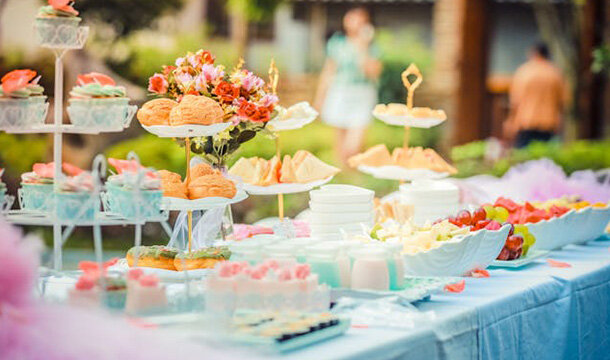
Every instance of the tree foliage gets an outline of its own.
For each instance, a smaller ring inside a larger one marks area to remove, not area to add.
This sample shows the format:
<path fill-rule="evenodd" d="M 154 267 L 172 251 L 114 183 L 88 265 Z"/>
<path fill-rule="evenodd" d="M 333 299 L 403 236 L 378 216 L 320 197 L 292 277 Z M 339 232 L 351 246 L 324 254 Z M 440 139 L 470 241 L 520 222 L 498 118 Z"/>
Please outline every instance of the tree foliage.
<path fill-rule="evenodd" d="M 271 19 L 276 9 L 285 0 L 228 0 L 227 5 L 229 12 L 236 13 L 240 13 L 245 15 L 247 20 L 256 22 L 263 21 L 267 21 Z"/>
<path fill-rule="evenodd" d="M 124 36 L 134 31 L 149 27 L 159 16 L 179 10 L 182 6 L 185 0 L 78 0 L 76 7 L 83 14 L 85 18 L 109 24 L 114 28 L 118 36 Z"/>

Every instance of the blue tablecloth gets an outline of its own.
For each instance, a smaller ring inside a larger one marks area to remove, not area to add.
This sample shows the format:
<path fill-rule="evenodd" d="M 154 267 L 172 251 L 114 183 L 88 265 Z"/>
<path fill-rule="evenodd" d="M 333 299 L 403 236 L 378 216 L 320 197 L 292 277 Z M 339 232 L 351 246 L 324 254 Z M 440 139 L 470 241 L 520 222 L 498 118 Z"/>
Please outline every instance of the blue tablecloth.
<path fill-rule="evenodd" d="M 344 336 L 283 355 L 275 355 L 274 358 L 306 359 L 532 359 L 610 359 L 610 241 L 598 241 L 579 246 L 570 246 L 558 251 L 551 252 L 547 257 L 572 264 L 569 268 L 553 268 L 543 259 L 519 269 L 490 269 L 490 278 L 466 278 L 466 289 L 460 294 L 445 293 L 434 295 L 431 300 L 415 304 L 421 311 L 434 311 L 436 320 L 417 324 L 413 329 L 353 328 Z M 247 358 L 257 358 L 250 350 Z M 228 353 L 241 351 L 232 349 Z"/>

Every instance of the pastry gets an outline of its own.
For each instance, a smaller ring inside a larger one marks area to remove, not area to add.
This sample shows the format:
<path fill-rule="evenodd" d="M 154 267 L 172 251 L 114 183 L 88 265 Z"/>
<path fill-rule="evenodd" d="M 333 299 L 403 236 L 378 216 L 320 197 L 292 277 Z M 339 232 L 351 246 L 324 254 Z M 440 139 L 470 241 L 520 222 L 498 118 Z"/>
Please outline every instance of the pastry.
<path fill-rule="evenodd" d="M 372 166 L 377 167 L 384 166 L 392 164 L 392 158 L 388 149 L 385 144 L 380 144 L 370 148 L 363 153 L 355 155 L 349 158 L 348 161 L 349 166 L 355 168 L 361 165 Z"/>
<path fill-rule="evenodd" d="M 374 113 L 380 114 L 384 114 L 394 116 L 409 116 L 415 118 L 433 118 L 442 120 L 446 120 L 446 113 L 442 110 L 434 110 L 428 107 L 416 107 L 409 109 L 405 104 L 395 103 L 391 103 L 386 105 L 382 104 L 376 105 L 374 109 Z"/>
<path fill-rule="evenodd" d="M 176 173 L 165 170 L 159 170 L 157 173 L 159 176 L 162 182 L 181 182 L 182 180 L 180 175 Z"/>
<path fill-rule="evenodd" d="M 170 113 L 170 125 L 175 126 L 188 124 L 205 125 L 209 125 L 223 122 L 224 116 L 224 112 L 218 102 L 208 97 L 204 96 L 186 95 L 178 105 L 173 108 Z"/>
<path fill-rule="evenodd" d="M 335 175 L 341 170 L 325 163 L 313 155 L 309 154 L 298 166 L 295 171 L 296 180 L 300 183 L 305 183 L 318 180 L 325 179 Z"/>
<path fill-rule="evenodd" d="M 450 174 L 454 174 L 458 171 L 446 162 L 432 149 L 424 149 L 420 147 L 415 147 L 413 148 L 395 148 L 392 154 L 392 157 L 394 164 L 403 167 L 413 169 L 429 169 L 438 172 L 446 172 Z"/>
<path fill-rule="evenodd" d="M 444 111 L 442 110 L 434 110 L 427 107 L 415 107 L 410 110 L 408 114 L 413 117 L 418 118 L 433 118 L 442 120 L 446 120 L 446 115 Z"/>
<path fill-rule="evenodd" d="M 261 185 L 266 186 L 273 185 L 279 183 L 280 179 L 279 173 L 282 165 L 278 157 L 274 156 L 269 162 L 264 175 L 261 180 Z"/>
<path fill-rule="evenodd" d="M 297 181 L 293 162 L 290 156 L 291 155 L 285 155 L 282 162 L 282 166 L 280 170 L 280 182 L 283 183 L 294 183 Z"/>
<path fill-rule="evenodd" d="M 232 181 L 219 174 L 211 174 L 198 177 L 191 181 L 188 187 L 188 197 L 191 199 L 196 199 L 208 197 L 216 197 L 233 198 L 236 193 L 236 186 Z"/>
<path fill-rule="evenodd" d="M 254 158 L 247 159 L 245 158 L 240 158 L 230 169 L 228 172 L 229 174 L 240 178 L 243 182 L 252 184 L 255 183 L 256 160 L 253 164 L 252 159 L 257 160 Z"/>
<path fill-rule="evenodd" d="M 166 197 L 171 197 L 184 199 L 188 199 L 188 193 L 186 184 L 181 182 L 162 182 L 163 196 Z"/>
<path fill-rule="evenodd" d="M 174 262 L 175 268 L 179 271 L 201 269 L 212 269 L 218 262 L 228 260 L 231 255 L 231 251 L 226 247 L 222 246 L 220 247 L 213 247 L 201 249 L 195 251 L 179 254 L 175 257 Z"/>
<path fill-rule="evenodd" d="M 176 270 L 174 263 L 175 258 L 180 251 L 176 249 L 158 245 L 154 245 L 152 246 L 145 246 L 133 247 L 129 249 L 126 255 L 127 262 L 130 267 L 134 267 L 136 252 L 138 252 L 138 267 L 147 267 L 171 270 Z"/>
<path fill-rule="evenodd" d="M 217 170 L 212 168 L 209 164 L 204 163 L 200 163 L 196 165 L 192 167 L 191 166 L 190 173 L 191 179 L 197 178 L 201 176 L 210 175 L 221 175 L 220 171 Z"/>
<path fill-rule="evenodd" d="M 169 119 L 171 110 L 179 104 L 175 100 L 163 98 L 147 101 L 137 112 L 137 118 L 143 126 L 164 125 L 169 125 Z"/>

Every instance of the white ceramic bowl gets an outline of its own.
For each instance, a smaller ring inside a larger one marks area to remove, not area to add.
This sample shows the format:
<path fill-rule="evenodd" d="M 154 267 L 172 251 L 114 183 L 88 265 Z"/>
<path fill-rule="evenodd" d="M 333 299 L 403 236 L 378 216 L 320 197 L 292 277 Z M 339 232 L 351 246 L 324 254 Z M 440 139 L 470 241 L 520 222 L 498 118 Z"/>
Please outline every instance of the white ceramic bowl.
<path fill-rule="evenodd" d="M 457 237 L 446 242 L 439 247 L 414 254 L 403 254 L 405 265 L 405 273 L 409 275 L 420 276 L 462 276 L 476 269 L 484 269 L 498 256 L 505 242 L 510 227 L 507 224 L 497 231 L 483 230 L 470 233 L 462 237 Z"/>
<path fill-rule="evenodd" d="M 549 220 L 543 220 L 539 222 L 530 224 L 526 224 L 529 230 L 536 238 L 536 243 L 531 247 L 540 250 L 554 250 L 570 244 L 579 244 L 595 239 L 603 234 L 607 225 L 610 220 L 610 207 L 602 208 L 592 208 L 591 207 L 575 211 L 570 211 L 560 217 L 553 218 Z"/>

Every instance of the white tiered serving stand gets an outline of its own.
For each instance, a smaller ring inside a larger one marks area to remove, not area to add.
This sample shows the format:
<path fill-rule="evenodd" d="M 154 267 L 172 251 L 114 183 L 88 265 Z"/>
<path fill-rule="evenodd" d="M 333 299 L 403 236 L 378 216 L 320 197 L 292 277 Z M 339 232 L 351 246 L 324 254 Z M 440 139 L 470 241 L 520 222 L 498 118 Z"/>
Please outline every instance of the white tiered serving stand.
<path fill-rule="evenodd" d="M 191 180 L 190 170 L 191 154 L 191 138 L 198 137 L 213 136 L 228 128 L 231 123 L 219 123 L 221 124 L 205 125 L 171 126 L 156 125 L 154 126 L 142 126 L 145 130 L 161 138 L 177 138 L 184 139 L 185 144 L 186 172 L 185 180 L 187 188 Z M 192 219 L 193 211 L 202 210 L 207 210 L 224 207 L 243 201 L 248 197 L 247 193 L 238 187 L 236 195 L 230 199 L 218 197 L 212 197 L 193 200 L 165 197 L 163 198 L 162 209 L 169 211 L 187 211 L 188 243 L 186 251 L 190 252 L 192 249 L 192 237 L 193 223 Z"/>
<path fill-rule="evenodd" d="M 93 236 L 96 259 L 98 263 L 102 263 L 102 237 L 101 226 L 135 225 L 135 241 L 137 245 L 141 240 L 141 227 L 146 222 L 161 222 L 167 230 L 167 213 L 160 213 L 158 218 L 149 218 L 145 219 L 139 217 L 128 219 L 101 211 L 97 213 L 93 220 L 66 220 L 57 218 L 56 211 L 49 211 L 43 212 L 20 209 L 6 211 L 4 215 L 7 221 L 19 225 L 48 226 L 53 227 L 53 248 L 54 270 L 58 272 L 62 270 L 62 247 L 76 226 L 91 226 L 93 230 Z M 62 137 L 64 133 L 71 134 L 98 134 L 104 132 L 114 132 L 124 130 L 122 128 L 78 127 L 71 124 L 63 124 L 63 64 L 62 59 L 66 52 L 73 49 L 81 49 L 84 45 L 88 36 L 89 28 L 85 26 L 79 26 L 77 32 L 76 41 L 72 43 L 56 44 L 40 44 L 45 48 L 51 49 L 55 55 L 54 112 L 53 123 L 38 126 L 22 127 L 12 127 L 0 129 L 8 133 L 20 134 L 29 133 L 53 133 L 54 193 L 59 192 L 59 185 L 64 176 L 62 172 Z M 94 189 L 91 195 L 90 201 L 96 201 L 99 209 L 100 199 L 99 195 L 102 188 L 100 178 L 106 175 L 106 164 L 103 156 L 99 155 L 94 159 L 93 166 Z M 136 110 L 131 108 L 125 116 L 123 127 L 127 127 Z M 60 39 L 59 34 L 64 30 L 63 25 L 55 28 L 56 33 L 55 38 Z"/>
<path fill-rule="evenodd" d="M 432 180 L 441 179 L 450 175 L 445 172 L 438 172 L 427 169 L 409 169 L 399 166 L 386 166 L 374 167 L 361 165 L 357 169 L 362 172 L 373 176 L 380 179 L 405 181 Z M 403 148 L 408 148 L 409 144 L 410 130 L 412 127 L 417 128 L 430 128 L 438 125 L 444 122 L 445 120 L 434 118 L 421 118 L 408 115 L 391 115 L 380 113 L 373 111 L 373 116 L 383 122 L 389 125 L 404 127 L 404 131 Z M 413 108 L 413 99 L 415 91 L 423 81 L 423 77 L 418 67 L 414 64 L 410 64 L 407 68 L 401 75 L 403 84 L 407 90 L 406 105 L 409 110 Z M 416 79 L 412 82 L 408 79 L 412 74 Z"/>
<path fill-rule="evenodd" d="M 278 201 L 278 219 L 281 224 L 284 220 L 284 194 L 290 194 L 306 192 L 332 181 L 332 176 L 325 179 L 315 181 L 307 183 L 301 183 L 295 184 L 285 183 L 266 186 L 259 186 L 248 184 L 244 184 L 245 191 L 252 195 L 277 195 Z M 299 129 L 311 123 L 316 119 L 318 114 L 303 118 L 285 121 L 274 119 L 270 120 L 267 125 L 272 132 L 275 140 L 277 158 L 281 161 L 282 157 L 280 143 L 280 132 Z M 279 80 L 279 71 L 272 58 L 269 70 L 269 82 L 272 94 L 277 94 L 277 88 Z"/>

